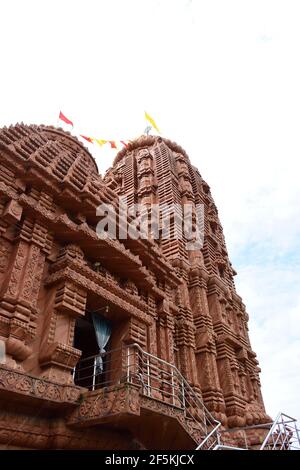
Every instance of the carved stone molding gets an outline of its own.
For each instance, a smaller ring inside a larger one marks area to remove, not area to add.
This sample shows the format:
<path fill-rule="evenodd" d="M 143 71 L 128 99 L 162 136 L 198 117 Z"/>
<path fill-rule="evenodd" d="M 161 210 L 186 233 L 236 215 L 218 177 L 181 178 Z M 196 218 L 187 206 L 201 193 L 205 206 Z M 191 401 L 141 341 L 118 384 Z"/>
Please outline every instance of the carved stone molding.
<path fill-rule="evenodd" d="M 140 415 L 140 401 L 139 390 L 134 386 L 128 384 L 124 384 L 116 388 L 106 388 L 87 393 L 83 396 L 82 401 L 78 407 L 70 414 L 68 421 L 68 425 L 83 426 L 94 425 L 104 420 L 106 423 L 116 415 L 125 414 Z"/>
<path fill-rule="evenodd" d="M 8 392 L 25 397 L 37 398 L 51 402 L 58 403 L 65 403 L 76 404 L 81 392 L 79 387 L 61 384 L 40 378 L 34 377 L 24 373 L 8 368 L 3 365 L 0 365 L 0 394 L 4 392 Z"/>

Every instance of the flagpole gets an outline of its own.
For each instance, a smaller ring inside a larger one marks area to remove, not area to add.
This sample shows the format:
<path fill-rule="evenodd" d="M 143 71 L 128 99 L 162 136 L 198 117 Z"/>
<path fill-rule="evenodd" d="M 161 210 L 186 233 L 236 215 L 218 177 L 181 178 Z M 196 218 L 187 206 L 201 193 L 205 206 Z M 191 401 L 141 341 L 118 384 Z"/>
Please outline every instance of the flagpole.
<path fill-rule="evenodd" d="M 145 124 L 144 131 L 143 133 L 147 135 L 148 135 L 148 128 L 146 119 L 145 110 L 144 112 L 144 118 Z"/>

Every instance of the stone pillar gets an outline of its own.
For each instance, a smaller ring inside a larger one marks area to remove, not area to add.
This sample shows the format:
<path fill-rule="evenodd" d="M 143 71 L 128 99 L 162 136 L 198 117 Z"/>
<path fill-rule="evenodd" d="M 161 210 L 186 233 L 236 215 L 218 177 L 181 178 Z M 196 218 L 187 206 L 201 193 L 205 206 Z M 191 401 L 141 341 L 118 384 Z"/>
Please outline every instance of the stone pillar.
<path fill-rule="evenodd" d="M 212 321 L 209 312 L 207 297 L 207 286 L 208 274 L 202 266 L 192 268 L 190 275 L 190 279 L 189 288 L 190 298 L 196 329 L 195 337 L 196 343 L 196 359 L 198 375 L 204 402 L 208 409 L 212 412 L 216 419 L 220 420 L 225 426 L 227 422 L 225 411 L 225 404 L 222 390 L 220 386 L 217 368 L 216 355 L 215 335 L 213 331 Z"/>
<path fill-rule="evenodd" d="M 36 221 L 26 218 L 23 222 L 19 235 L 15 242 L 10 261 L 10 268 L 4 277 L 0 297 L 0 322 L 4 327 L 4 337 L 6 337 L 6 342 L 7 364 L 15 367 L 18 362 L 19 368 L 21 363 L 31 355 L 32 351 L 30 344 L 36 333 L 37 323 L 37 302 L 40 289 L 45 262 L 45 257 L 49 252 L 51 245 L 51 237 L 49 237 L 48 230 Z"/>
<path fill-rule="evenodd" d="M 39 362 L 43 370 L 42 376 L 48 378 L 64 383 L 72 383 L 72 377 L 71 373 L 82 353 L 73 347 L 74 332 L 76 317 L 85 315 L 86 294 L 85 290 L 68 281 L 64 281 L 52 287 L 49 295 L 46 315 L 44 325 L 41 345 L 40 349 Z"/>
<path fill-rule="evenodd" d="M 42 376 L 64 383 L 72 383 L 72 370 L 81 356 L 81 352 L 73 347 L 74 331 L 76 318 L 85 315 L 87 294 L 86 290 L 74 282 L 69 280 L 63 276 L 58 276 L 58 281 L 53 278 L 51 284 L 46 284 L 47 290 L 47 297 L 41 343 L 40 348 L 39 361 L 40 365 L 43 370 Z M 84 257 L 80 248 L 75 245 L 69 245 L 62 250 L 62 254 L 52 266 L 51 271 L 59 274 L 65 270 L 64 261 L 66 264 L 69 255 L 78 261 L 84 263 Z"/>
<path fill-rule="evenodd" d="M 178 258 L 172 261 L 173 266 L 175 266 L 178 275 L 182 280 L 181 284 L 178 287 L 176 293 L 175 303 L 178 308 L 178 312 L 175 318 L 175 338 L 176 346 L 178 349 L 178 359 L 180 371 L 185 378 L 192 387 L 197 396 L 202 400 L 202 396 L 200 386 L 198 379 L 195 351 L 195 329 L 189 295 L 188 286 L 189 274 L 190 266 L 189 262 Z M 199 405 L 189 393 L 187 388 L 186 393 L 187 402 L 186 406 L 190 415 L 200 417 Z"/>
<path fill-rule="evenodd" d="M 158 354 L 157 347 L 157 321 L 158 315 L 156 309 L 156 303 L 154 298 L 149 292 L 148 297 L 148 312 L 151 317 L 151 323 L 148 327 L 148 349 L 149 353 L 155 356 L 159 355 Z"/>
<path fill-rule="evenodd" d="M 140 149 L 137 160 L 138 191 L 139 203 L 148 206 L 156 202 L 156 193 L 157 185 L 154 173 L 153 164 L 153 157 L 149 150 L 145 149 Z"/>

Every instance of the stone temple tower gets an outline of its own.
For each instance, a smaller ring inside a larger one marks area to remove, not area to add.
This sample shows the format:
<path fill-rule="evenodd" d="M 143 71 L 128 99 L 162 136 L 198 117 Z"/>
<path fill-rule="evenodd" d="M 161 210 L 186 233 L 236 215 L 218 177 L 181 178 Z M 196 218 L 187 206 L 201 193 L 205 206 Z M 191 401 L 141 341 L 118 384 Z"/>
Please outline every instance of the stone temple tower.
<path fill-rule="evenodd" d="M 236 445 L 241 432 L 251 437 L 250 445 L 259 445 L 269 431 L 265 424 L 271 420 L 266 414 L 261 393 L 258 362 L 249 341 L 245 306 L 235 289 L 233 278 L 236 273 L 230 263 L 218 214 L 208 186 L 181 147 L 167 139 L 151 136 L 140 137 L 117 154 L 114 164 L 102 178 L 91 154 L 74 136 L 53 127 L 18 124 L 0 130 L 0 448 L 59 449 L 213 449 L 220 440 Z M 117 213 L 117 234 L 121 224 L 119 199 L 126 197 L 129 207 L 141 203 L 150 213 L 157 204 L 160 208 L 192 206 L 194 224 L 198 206 L 204 207 L 203 245 L 193 250 L 187 249 L 188 235 L 177 237 L 178 221 L 176 214 L 170 218 L 170 238 L 163 237 L 163 217 L 157 219 L 157 237 L 140 238 L 98 237 L 99 206 L 110 205 Z"/>
<path fill-rule="evenodd" d="M 182 281 L 178 288 L 169 293 L 178 310 L 173 318 L 172 342 L 168 349 L 164 338 L 171 322 L 168 315 L 158 322 L 158 340 L 161 345 L 160 356 L 167 360 L 172 359 L 201 395 L 207 408 L 226 426 L 236 427 L 268 422 L 261 393 L 258 362 L 250 344 L 248 333 L 248 316 L 241 298 L 236 291 L 234 283 L 235 272 L 229 259 L 217 208 L 212 197 L 209 185 L 205 182 L 196 168 L 192 166 L 186 152 L 178 145 L 166 139 L 152 136 L 143 136 L 131 144 L 117 155 L 112 169 L 107 172 L 105 179 L 106 184 L 120 196 L 126 196 L 129 204 L 160 204 L 179 205 L 190 203 L 195 206 L 201 203 L 204 207 L 204 244 L 202 250 L 186 250 L 186 238 L 160 240 L 159 249 L 172 265 L 177 275 Z M 174 234 L 176 221 L 173 219 L 170 233 Z"/>

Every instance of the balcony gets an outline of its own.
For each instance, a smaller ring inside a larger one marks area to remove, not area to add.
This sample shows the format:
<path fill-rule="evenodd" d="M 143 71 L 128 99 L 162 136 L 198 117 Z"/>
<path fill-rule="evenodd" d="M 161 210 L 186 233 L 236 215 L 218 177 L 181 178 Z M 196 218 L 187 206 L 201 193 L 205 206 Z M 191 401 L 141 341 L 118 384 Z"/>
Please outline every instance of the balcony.
<path fill-rule="evenodd" d="M 128 430 L 141 439 L 147 445 L 151 442 L 158 449 L 168 448 L 173 449 L 179 448 L 192 449 L 210 449 L 219 443 L 219 431 L 220 423 L 214 419 L 195 392 L 175 366 L 145 351 L 138 344 L 132 344 L 103 354 L 82 359 L 77 365 L 73 372 L 75 384 L 86 389 L 82 396 L 82 401 L 78 408 L 71 413 L 68 425 L 79 426 L 107 425 L 120 429 Z"/>

